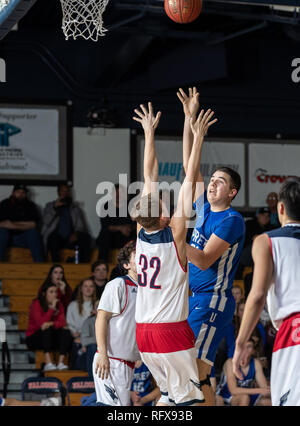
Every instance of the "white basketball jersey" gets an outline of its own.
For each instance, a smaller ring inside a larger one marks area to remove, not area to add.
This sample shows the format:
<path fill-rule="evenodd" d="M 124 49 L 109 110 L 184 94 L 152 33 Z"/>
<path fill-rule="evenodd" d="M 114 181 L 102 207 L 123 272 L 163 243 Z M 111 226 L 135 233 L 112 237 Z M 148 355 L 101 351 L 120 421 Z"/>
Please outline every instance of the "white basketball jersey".
<path fill-rule="evenodd" d="M 283 227 L 267 233 L 269 237 L 274 266 L 274 282 L 269 289 L 267 299 L 268 311 L 274 326 L 278 329 L 283 319 L 294 313 L 300 312 L 300 224 L 289 224 Z"/>
<path fill-rule="evenodd" d="M 111 312 L 117 312 L 113 305 L 118 306 L 121 312 L 112 316 L 108 323 L 107 340 L 107 352 L 109 357 L 130 361 L 135 361 L 141 358 L 136 342 L 136 332 L 135 313 L 137 290 L 137 285 L 129 276 L 125 276 L 114 279 L 107 284 L 101 297 L 98 309 L 100 309 Z M 111 300 L 113 298 L 116 300 Z"/>
<path fill-rule="evenodd" d="M 162 230 L 148 233 L 142 228 L 138 235 L 136 249 L 136 261 L 138 277 L 138 290 L 136 308 L 136 323 L 164 323 L 185 321 L 188 316 L 188 295 L 189 289 L 188 284 L 187 271 L 182 268 L 178 257 L 176 245 L 170 227 L 167 227 Z"/>

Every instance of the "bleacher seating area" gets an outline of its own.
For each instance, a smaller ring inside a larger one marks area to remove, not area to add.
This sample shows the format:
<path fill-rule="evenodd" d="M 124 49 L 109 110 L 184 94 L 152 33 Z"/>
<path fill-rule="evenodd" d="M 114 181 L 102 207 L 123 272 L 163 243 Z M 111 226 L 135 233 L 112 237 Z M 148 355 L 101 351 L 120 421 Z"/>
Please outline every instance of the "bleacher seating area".
<path fill-rule="evenodd" d="M 1 282 L 0 305 L 0 315 L 5 319 L 7 326 L 7 340 L 11 355 L 11 371 L 7 397 L 15 397 L 21 399 L 21 387 L 23 380 L 31 376 L 35 377 L 43 375 L 46 377 L 55 377 L 61 380 L 65 387 L 69 379 L 75 377 L 88 376 L 86 371 L 71 370 L 43 372 L 44 355 L 42 351 L 37 351 L 34 353 L 30 353 L 25 344 L 25 330 L 27 329 L 30 305 L 33 299 L 37 296 L 38 290 L 46 277 L 48 273 L 51 263 L 33 263 L 30 251 L 29 249 L 12 247 L 7 250 L 7 255 L 6 262 L 0 263 L 0 278 Z M 62 265 L 69 284 L 73 290 L 79 284 L 82 279 L 91 275 L 91 264 L 98 259 L 98 250 L 94 250 L 91 256 L 90 263 L 83 263 L 77 264 L 64 262 L 69 258 L 74 256 L 74 251 L 65 249 L 60 252 Z M 116 265 L 118 249 L 110 252 L 108 276 Z M 75 393 L 70 398 L 70 405 L 80 405 L 81 394 Z M 0 378 L 0 388 L 3 388 L 2 378 Z"/>

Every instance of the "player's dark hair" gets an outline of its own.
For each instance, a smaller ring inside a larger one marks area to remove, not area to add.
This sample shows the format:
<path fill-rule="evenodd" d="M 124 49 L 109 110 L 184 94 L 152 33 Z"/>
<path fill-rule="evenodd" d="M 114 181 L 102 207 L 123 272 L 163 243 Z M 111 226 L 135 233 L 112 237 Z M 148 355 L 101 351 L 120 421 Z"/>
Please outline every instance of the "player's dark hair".
<path fill-rule="evenodd" d="M 240 175 L 236 171 L 231 168 L 227 167 L 219 167 L 221 168 L 217 168 L 214 173 L 217 171 L 220 171 L 225 173 L 229 175 L 230 177 L 230 185 L 231 189 L 236 189 L 238 194 L 241 186 L 241 179 Z"/>
<path fill-rule="evenodd" d="M 136 242 L 135 240 L 131 240 L 133 241 L 129 241 L 123 248 L 121 248 L 118 254 L 117 258 L 119 265 L 125 273 L 126 272 L 128 271 L 124 268 L 124 264 L 128 264 L 130 261 L 131 254 L 136 251 Z"/>
<path fill-rule="evenodd" d="M 279 195 L 278 199 L 284 204 L 286 211 L 288 217 L 293 220 L 300 221 L 300 177 L 288 177 L 283 183 L 279 191 Z"/>

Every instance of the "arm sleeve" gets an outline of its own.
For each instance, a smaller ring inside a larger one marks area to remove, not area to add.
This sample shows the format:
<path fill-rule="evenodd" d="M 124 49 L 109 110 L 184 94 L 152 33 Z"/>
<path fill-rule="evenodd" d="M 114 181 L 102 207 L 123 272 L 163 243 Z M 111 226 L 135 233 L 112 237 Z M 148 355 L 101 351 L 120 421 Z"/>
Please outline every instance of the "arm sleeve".
<path fill-rule="evenodd" d="M 120 314 L 124 308 L 126 301 L 126 287 L 125 283 L 123 279 L 118 277 L 106 284 L 106 285 L 102 294 L 101 299 L 98 306 L 98 310 L 103 310 L 112 313 L 116 315 Z"/>
<path fill-rule="evenodd" d="M 234 215 L 226 218 L 218 225 L 214 231 L 215 236 L 216 235 L 223 240 L 231 244 L 235 243 L 243 234 L 245 231 L 245 226 L 243 218 L 239 216 L 234 216 Z"/>
<path fill-rule="evenodd" d="M 76 315 L 77 303 L 74 301 L 70 303 L 67 309 L 66 317 L 66 321 L 69 328 L 72 334 L 73 334 L 78 331 L 76 325 Z"/>
<path fill-rule="evenodd" d="M 55 319 L 54 322 L 54 328 L 57 329 L 61 328 L 65 326 L 66 326 L 66 321 L 64 312 L 64 308 L 62 304 L 63 303 L 59 303 L 59 310 L 58 314 Z"/>

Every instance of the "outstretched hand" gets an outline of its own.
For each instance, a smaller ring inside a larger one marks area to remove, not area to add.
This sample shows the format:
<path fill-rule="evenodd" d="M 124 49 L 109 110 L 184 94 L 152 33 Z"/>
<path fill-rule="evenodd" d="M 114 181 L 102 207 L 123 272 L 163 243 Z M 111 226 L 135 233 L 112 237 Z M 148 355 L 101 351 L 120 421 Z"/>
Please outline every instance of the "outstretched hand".
<path fill-rule="evenodd" d="M 184 114 L 188 117 L 192 117 L 196 115 L 198 111 L 199 107 L 199 97 L 200 95 L 195 86 L 194 88 L 189 88 L 189 93 L 188 97 L 181 87 L 177 93 L 177 96 L 181 102 L 183 106 Z"/>
<path fill-rule="evenodd" d="M 161 114 L 160 110 L 155 116 L 154 114 L 152 104 L 151 102 L 148 102 L 148 111 L 146 108 L 143 104 L 139 105 L 141 110 L 137 109 L 134 110 L 135 114 L 139 117 L 133 117 L 134 120 L 140 122 L 145 132 L 149 132 L 150 131 L 154 132 L 156 129 L 159 123 L 161 115 Z"/>
<path fill-rule="evenodd" d="M 215 112 L 210 109 L 206 110 L 208 111 L 201 110 L 201 111 L 197 119 L 197 120 L 193 117 L 190 118 L 190 124 L 194 137 L 199 136 L 203 137 L 207 134 L 208 128 L 219 120 L 215 119 L 211 120 Z"/>

